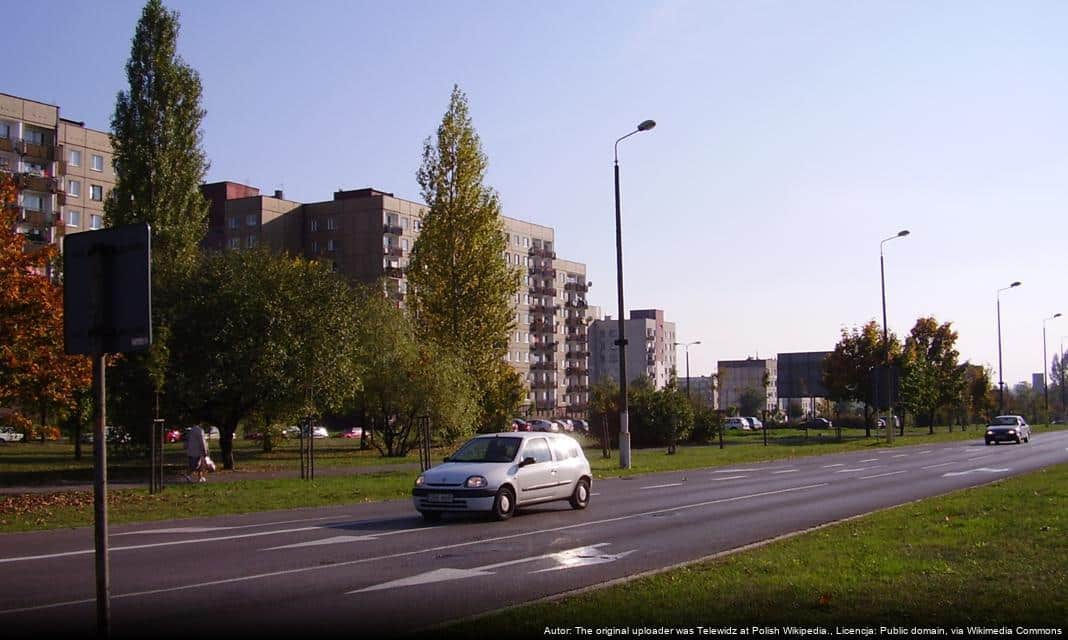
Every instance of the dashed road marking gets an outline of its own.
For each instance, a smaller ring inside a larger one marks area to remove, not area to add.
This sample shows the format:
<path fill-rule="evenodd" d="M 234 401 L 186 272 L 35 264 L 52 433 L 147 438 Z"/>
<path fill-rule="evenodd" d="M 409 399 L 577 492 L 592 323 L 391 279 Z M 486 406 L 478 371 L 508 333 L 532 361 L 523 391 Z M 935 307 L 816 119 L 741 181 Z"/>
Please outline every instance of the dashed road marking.
<path fill-rule="evenodd" d="M 906 473 L 909 471 L 905 470 L 899 470 L 901 471 L 890 472 L 867 476 L 863 476 L 859 479 L 868 479 L 889 476 Z"/>

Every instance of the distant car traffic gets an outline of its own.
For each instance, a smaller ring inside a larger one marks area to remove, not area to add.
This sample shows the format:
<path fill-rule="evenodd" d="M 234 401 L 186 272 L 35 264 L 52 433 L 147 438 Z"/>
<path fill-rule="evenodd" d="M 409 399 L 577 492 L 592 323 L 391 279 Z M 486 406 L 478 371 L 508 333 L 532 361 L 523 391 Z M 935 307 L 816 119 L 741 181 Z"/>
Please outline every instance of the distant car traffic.
<path fill-rule="evenodd" d="M 164 431 L 163 435 L 163 439 L 165 443 L 174 443 L 178 442 L 182 440 L 182 431 L 176 428 L 169 428 Z"/>
<path fill-rule="evenodd" d="M 798 428 L 803 429 L 828 429 L 832 428 L 833 424 L 831 420 L 821 417 L 817 417 L 805 421 L 800 424 Z"/>
<path fill-rule="evenodd" d="M 437 521 L 444 512 L 489 512 L 498 520 L 510 519 L 518 507 L 558 500 L 568 500 L 573 509 L 585 509 L 589 502 L 592 477 L 590 466 L 579 444 L 572 437 L 562 434 L 533 432 L 525 433 L 508 432 L 474 437 L 443 463 L 428 470 L 418 477 L 412 492 L 414 506 L 427 521 Z"/>
<path fill-rule="evenodd" d="M 725 428 L 731 430 L 750 430 L 750 425 L 747 419 L 743 417 L 728 417 L 724 425 Z"/>
<path fill-rule="evenodd" d="M 745 418 L 749 421 L 751 429 L 763 429 L 764 427 L 763 423 L 756 417 L 749 416 Z"/>
<path fill-rule="evenodd" d="M 560 428 L 559 424 L 553 421 L 538 419 L 529 421 L 530 431 L 537 432 L 559 432 Z"/>
<path fill-rule="evenodd" d="M 985 445 L 1003 442 L 1014 442 L 1018 444 L 1029 441 L 1031 433 L 1031 428 L 1021 415 L 1004 415 L 995 417 L 987 427 L 985 434 Z"/>
<path fill-rule="evenodd" d="M 23 433 L 16 431 L 13 427 L 7 426 L 0 426 L 0 442 L 15 442 L 22 441 L 24 437 Z"/>
<path fill-rule="evenodd" d="M 530 431 L 531 429 L 530 423 L 523 419 L 519 418 L 514 418 L 511 423 L 511 430 L 514 432 L 526 431 Z"/>
<path fill-rule="evenodd" d="M 346 429 L 339 433 L 337 437 L 348 439 L 361 439 L 363 436 L 363 429 L 360 427 L 351 427 Z"/>

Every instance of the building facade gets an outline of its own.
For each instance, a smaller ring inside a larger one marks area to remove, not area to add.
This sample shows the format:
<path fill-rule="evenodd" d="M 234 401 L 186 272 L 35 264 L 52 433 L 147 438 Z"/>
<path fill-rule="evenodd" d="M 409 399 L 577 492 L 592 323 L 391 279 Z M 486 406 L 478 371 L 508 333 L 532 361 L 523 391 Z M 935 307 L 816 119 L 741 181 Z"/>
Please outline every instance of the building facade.
<path fill-rule="evenodd" d="M 663 309 L 632 310 L 630 319 L 623 321 L 627 342 L 625 356 L 628 382 L 643 376 L 648 377 L 656 389 L 661 389 L 667 385 L 676 366 L 676 358 L 674 346 L 676 331 L 675 323 L 665 321 Z M 596 382 L 607 378 L 619 381 L 619 351 L 615 343 L 618 339 L 618 321 L 606 316 L 606 319 L 593 321 L 589 330 L 591 353 L 590 365 L 591 381 Z"/>
<path fill-rule="evenodd" d="M 760 410 L 774 411 L 778 408 L 777 380 L 778 376 L 776 359 L 758 359 L 750 358 L 745 360 L 719 361 L 717 369 L 718 373 L 719 407 L 725 409 L 732 407 L 741 408 L 742 396 L 750 391 L 754 391 L 764 398 L 764 403 Z"/>
<path fill-rule="evenodd" d="M 104 228 L 104 202 L 115 182 L 109 133 L 86 128 L 84 123 L 60 117 L 60 107 L 0 93 L 0 170 L 14 175 L 19 189 L 16 229 L 32 242 L 40 244 L 61 243 L 64 234 Z"/>
<path fill-rule="evenodd" d="M 695 401 L 706 407 L 716 410 L 719 409 L 718 396 L 716 392 L 715 379 L 713 376 L 698 376 L 689 378 L 683 377 L 677 378 L 677 386 L 680 391 L 686 393 L 688 388 L 689 396 Z"/>
<path fill-rule="evenodd" d="M 407 292 L 406 268 L 428 208 L 423 204 L 395 197 L 392 193 L 371 188 L 336 191 L 331 200 L 304 204 L 286 199 L 280 190 L 269 196 L 260 194 L 257 188 L 230 182 L 203 184 L 202 191 L 211 203 L 209 232 L 204 245 L 215 248 L 236 250 L 260 245 L 323 262 L 353 282 L 382 283 L 386 295 L 402 306 Z M 506 359 L 528 384 L 527 410 L 534 413 L 553 414 L 585 411 L 589 401 L 589 355 L 586 316 L 588 283 L 584 264 L 557 258 L 553 228 L 502 216 L 502 223 L 507 242 L 501 259 L 520 272 L 524 284 L 513 301 L 516 325 L 509 337 Z"/>

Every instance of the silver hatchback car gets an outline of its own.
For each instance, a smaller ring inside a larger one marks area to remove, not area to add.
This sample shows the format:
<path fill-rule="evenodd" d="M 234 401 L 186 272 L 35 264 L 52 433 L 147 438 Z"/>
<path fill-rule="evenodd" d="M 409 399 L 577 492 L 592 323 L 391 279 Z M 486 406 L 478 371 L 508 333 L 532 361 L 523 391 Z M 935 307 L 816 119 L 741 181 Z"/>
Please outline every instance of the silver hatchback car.
<path fill-rule="evenodd" d="M 580 445 L 566 434 L 534 432 L 510 432 L 478 436 L 468 441 L 442 464 L 427 470 L 418 477 L 412 492 L 414 506 L 427 521 L 437 521 L 444 512 L 490 512 L 498 520 L 510 519 L 518 507 L 559 500 L 568 500 L 573 509 L 584 509 L 589 504 L 592 476 L 590 466 Z"/>

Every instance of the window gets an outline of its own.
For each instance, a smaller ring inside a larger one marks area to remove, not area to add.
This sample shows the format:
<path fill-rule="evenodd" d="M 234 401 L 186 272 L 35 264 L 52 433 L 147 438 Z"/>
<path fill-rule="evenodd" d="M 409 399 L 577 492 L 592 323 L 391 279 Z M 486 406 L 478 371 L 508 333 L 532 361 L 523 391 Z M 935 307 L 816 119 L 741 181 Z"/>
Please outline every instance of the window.
<path fill-rule="evenodd" d="M 43 199 L 41 195 L 24 192 L 22 195 L 23 207 L 28 210 L 37 211 L 41 211 L 43 207 Z"/>
<path fill-rule="evenodd" d="M 258 226 L 258 214 L 246 214 L 246 226 Z"/>
<path fill-rule="evenodd" d="M 98 230 L 103 228 L 103 216 L 98 214 L 90 214 L 90 229 Z"/>
<path fill-rule="evenodd" d="M 336 223 L 334 218 L 332 217 L 331 217 L 327 219 L 327 229 L 330 230 L 336 230 Z"/>
<path fill-rule="evenodd" d="M 81 167 L 81 150 L 71 150 L 69 157 L 69 165 L 75 167 Z"/>
<path fill-rule="evenodd" d="M 523 458 L 529 457 L 533 457 L 536 463 L 550 462 L 552 459 L 549 447 L 547 441 L 543 438 L 529 439 L 523 451 Z"/>
<path fill-rule="evenodd" d="M 239 237 L 234 237 L 229 239 L 229 249 L 239 249 L 241 242 Z"/>
<path fill-rule="evenodd" d="M 25 129 L 23 133 L 23 139 L 30 144 L 40 145 L 44 145 L 44 136 L 43 132 L 30 129 Z"/>
<path fill-rule="evenodd" d="M 91 158 L 91 170 L 99 172 L 103 172 L 103 156 L 93 154 Z"/>
<path fill-rule="evenodd" d="M 5 122 L 0 122 L 0 138 L 5 139 L 10 139 L 10 125 Z"/>
<path fill-rule="evenodd" d="M 319 221 L 314 219 L 310 221 L 310 231 L 315 232 L 319 231 Z"/>
<path fill-rule="evenodd" d="M 67 226 L 74 227 L 81 227 L 81 211 L 72 209 L 67 211 L 66 220 Z"/>
<path fill-rule="evenodd" d="M 94 201 L 102 202 L 103 198 L 102 187 L 101 185 L 91 185 L 91 199 Z"/>
<path fill-rule="evenodd" d="M 75 197 L 81 197 L 81 182 L 78 180 L 68 180 L 68 195 Z"/>
<path fill-rule="evenodd" d="M 231 217 L 228 221 L 230 229 L 238 229 L 240 225 L 240 221 L 238 217 Z"/>
<path fill-rule="evenodd" d="M 408 218 L 406 217 L 401 217 L 400 221 L 401 223 L 401 227 L 403 230 L 407 230 L 408 226 Z"/>
<path fill-rule="evenodd" d="M 247 238 L 247 242 L 246 246 L 249 248 L 255 247 L 257 243 L 257 236 L 253 235 L 249 235 Z"/>
<path fill-rule="evenodd" d="M 327 242 L 327 251 L 335 251 L 336 247 L 334 239 L 329 239 Z"/>
<path fill-rule="evenodd" d="M 409 241 L 406 237 L 405 239 L 402 239 L 402 247 L 405 253 L 407 253 L 409 249 Z"/>
<path fill-rule="evenodd" d="M 317 241 L 313 241 L 312 244 L 312 253 L 318 253 L 319 249 L 319 245 Z"/>

